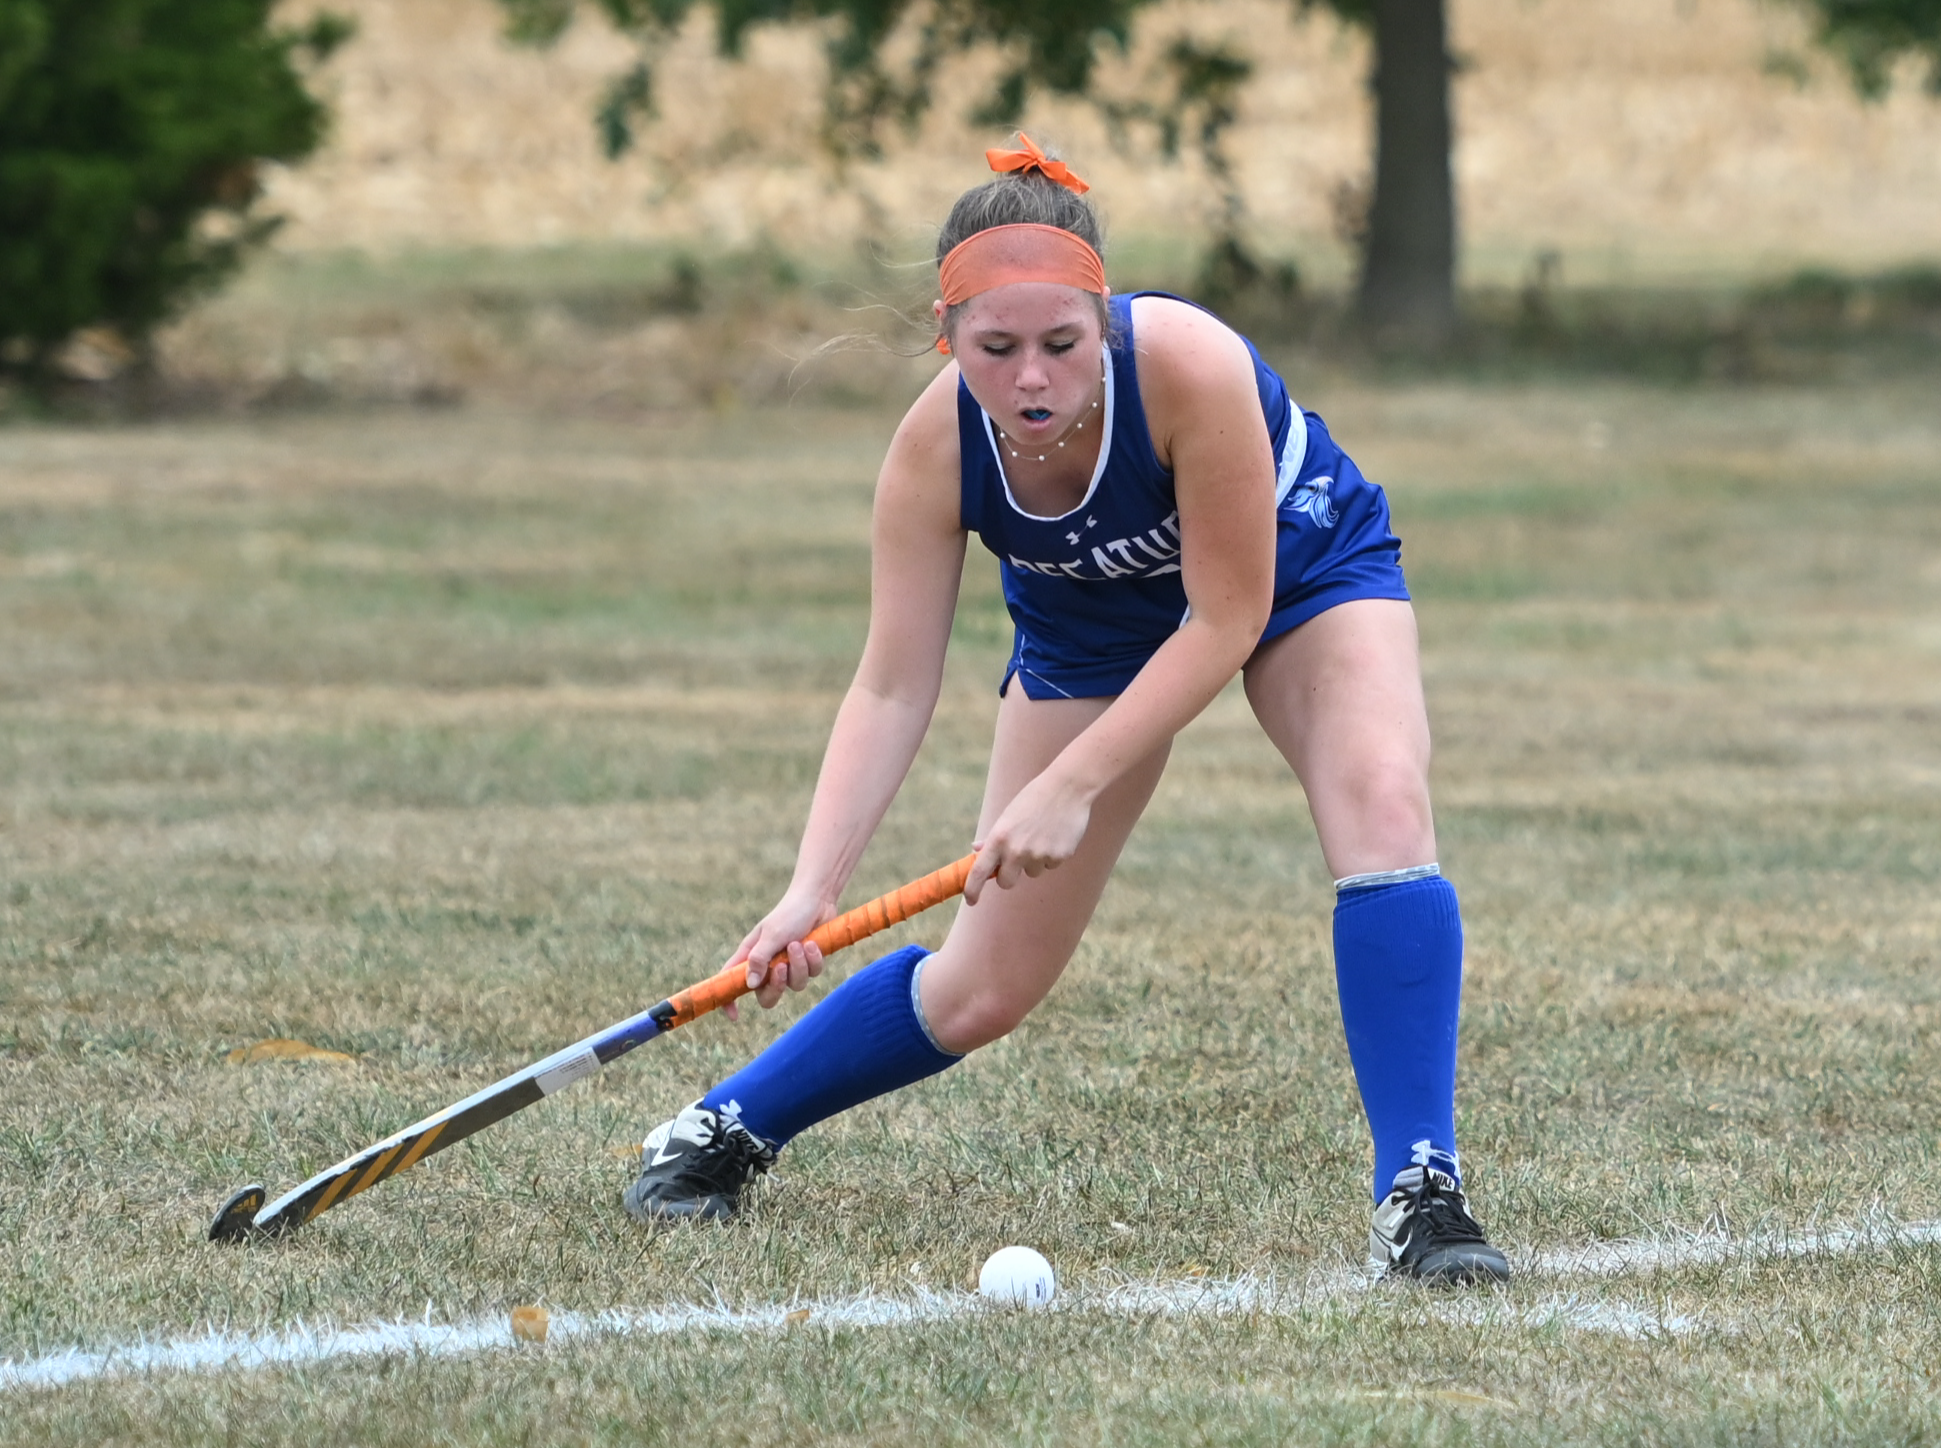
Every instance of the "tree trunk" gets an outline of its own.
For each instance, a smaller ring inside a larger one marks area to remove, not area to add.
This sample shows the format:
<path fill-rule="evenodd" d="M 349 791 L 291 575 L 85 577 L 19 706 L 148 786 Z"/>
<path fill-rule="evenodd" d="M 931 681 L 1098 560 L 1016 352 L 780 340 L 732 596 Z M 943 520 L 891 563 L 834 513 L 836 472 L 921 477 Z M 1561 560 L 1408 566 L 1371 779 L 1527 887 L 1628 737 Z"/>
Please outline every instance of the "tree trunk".
<path fill-rule="evenodd" d="M 1358 296 L 1359 320 L 1378 343 L 1413 350 L 1432 350 L 1447 341 L 1456 321 L 1454 289 L 1455 223 L 1451 169 L 1450 72 L 1444 0 L 1372 0 L 1375 53 L 1373 84 L 1376 100 L 1376 169 Z"/>

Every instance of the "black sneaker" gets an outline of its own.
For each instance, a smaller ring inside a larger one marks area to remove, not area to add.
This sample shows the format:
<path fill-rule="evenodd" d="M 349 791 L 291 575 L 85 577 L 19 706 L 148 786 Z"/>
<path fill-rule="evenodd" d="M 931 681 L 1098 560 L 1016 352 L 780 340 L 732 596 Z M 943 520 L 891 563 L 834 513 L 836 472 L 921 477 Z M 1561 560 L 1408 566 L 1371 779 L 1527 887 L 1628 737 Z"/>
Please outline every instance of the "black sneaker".
<path fill-rule="evenodd" d="M 650 1132 L 643 1145 L 640 1174 L 622 1197 L 626 1212 L 643 1223 L 658 1224 L 684 1220 L 725 1221 L 735 1216 L 743 1189 L 776 1161 L 776 1151 L 757 1138 L 733 1116 L 707 1109 L 698 1101 Z"/>
<path fill-rule="evenodd" d="M 1480 1226 L 1468 1211 L 1466 1199 L 1453 1177 L 1439 1170 L 1416 1167 L 1402 1173 L 1388 1197 L 1376 1208 L 1371 1228 L 1369 1270 L 1375 1281 L 1396 1276 L 1443 1286 L 1507 1282 L 1511 1270 L 1503 1253 L 1488 1243 Z"/>

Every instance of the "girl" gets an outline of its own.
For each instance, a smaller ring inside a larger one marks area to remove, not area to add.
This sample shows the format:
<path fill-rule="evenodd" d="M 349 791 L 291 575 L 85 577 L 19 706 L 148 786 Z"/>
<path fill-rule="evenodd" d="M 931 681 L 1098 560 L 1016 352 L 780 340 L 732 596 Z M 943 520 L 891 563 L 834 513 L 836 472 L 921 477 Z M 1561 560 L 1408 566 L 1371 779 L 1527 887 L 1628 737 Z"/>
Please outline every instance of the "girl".
<path fill-rule="evenodd" d="M 965 903 L 938 952 L 908 946 L 857 971 L 763 1054 L 650 1135 L 625 1208 L 643 1221 L 730 1218 L 744 1189 L 800 1131 L 846 1108 L 936 1073 L 1014 1029 L 1050 990 L 1079 942 L 1124 842 L 1157 783 L 1173 737 L 1240 671 L 1254 714 L 1302 783 L 1338 893 L 1333 933 L 1341 1011 L 1376 1155 L 1370 1271 L 1442 1282 L 1504 1281 L 1509 1267 L 1467 1211 L 1454 1139 L 1453 1104 L 1462 938 L 1456 894 L 1439 874 L 1426 776 L 1430 750 L 1412 612 L 1383 495 L 1335 445 L 1320 417 L 1301 411 L 1250 343 L 1194 304 L 1158 293 L 1110 294 L 1086 184 L 1022 137 L 1019 151 L 986 153 L 997 178 L 960 197 L 939 237 L 938 348 L 953 358 L 910 409 L 891 442 L 874 500 L 871 622 L 860 667 L 834 724 L 789 890 L 737 949 L 765 1008 L 821 971 L 821 952 L 801 939 L 827 918 L 914 758 L 934 711 L 969 533 L 998 555 L 1014 633 Z"/>

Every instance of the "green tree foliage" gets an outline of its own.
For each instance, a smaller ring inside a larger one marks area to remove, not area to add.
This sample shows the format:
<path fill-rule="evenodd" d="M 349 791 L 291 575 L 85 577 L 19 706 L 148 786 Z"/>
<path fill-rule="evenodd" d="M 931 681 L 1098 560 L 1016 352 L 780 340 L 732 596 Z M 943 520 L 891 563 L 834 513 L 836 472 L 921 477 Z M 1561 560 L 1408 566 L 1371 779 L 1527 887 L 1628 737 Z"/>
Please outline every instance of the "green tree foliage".
<path fill-rule="evenodd" d="M 1818 40 L 1847 63 L 1858 89 L 1867 96 L 1877 98 L 1886 92 L 1896 60 L 1909 55 L 1925 61 L 1927 89 L 1941 96 L 1941 0 L 1799 0 L 1815 19 Z"/>
<path fill-rule="evenodd" d="M 273 0 L 0 0 L 0 343 L 7 365 L 36 372 L 68 336 L 86 325 L 109 324 L 138 344 L 188 296 L 224 277 L 277 223 L 257 212 L 259 162 L 299 160 L 317 147 L 325 128 L 325 110 L 304 86 L 298 62 L 321 57 L 350 34 L 346 22 L 326 16 L 297 31 L 272 25 Z"/>
<path fill-rule="evenodd" d="M 655 59 L 698 5 L 711 3 L 721 50 L 735 55 L 747 30 L 758 23 L 807 22 L 827 27 L 830 68 L 825 139 L 836 156 L 880 154 L 881 125 L 894 120 L 912 128 L 932 103 L 931 83 L 945 58 L 976 46 L 994 46 L 1009 59 L 992 90 L 974 101 L 972 118 L 995 124 L 1017 119 L 1034 89 L 1089 97 L 1116 127 L 1147 126 L 1168 155 L 1190 143 L 1221 193 L 1204 280 L 1214 291 L 1251 284 L 1263 274 L 1241 243 L 1244 204 L 1224 142 L 1253 63 L 1245 55 L 1180 38 L 1167 47 L 1149 88 L 1133 98 L 1098 95 L 1093 85 L 1096 58 L 1102 47 L 1125 48 L 1142 0 L 754 0 L 503 0 L 514 38 L 544 46 L 564 32 L 582 6 L 594 7 L 639 44 L 638 61 L 610 84 L 597 116 L 608 154 L 618 156 L 632 144 L 636 124 L 653 114 Z M 1454 208 L 1448 157 L 1448 75 L 1443 0 L 1290 0 L 1300 13 L 1324 8 L 1369 31 L 1375 44 L 1378 160 L 1363 251 L 1359 312 L 1376 332 L 1437 346 L 1454 322 Z M 890 38 L 914 32 L 915 45 L 895 48 L 901 60 L 890 61 Z"/>
<path fill-rule="evenodd" d="M 735 56 L 748 30 L 763 23 L 821 23 L 829 35 L 828 143 L 836 154 L 878 155 L 880 126 L 887 119 L 913 126 L 931 104 L 930 85 L 939 66 L 952 55 L 990 43 L 1010 57 L 991 91 L 977 101 L 974 114 L 995 124 L 1016 118 L 1033 89 L 1081 95 L 1090 87 L 1100 45 L 1125 46 L 1134 14 L 1146 0 L 884 0 L 503 0 L 514 39 L 544 45 L 561 35 L 583 4 L 596 9 L 640 46 L 638 63 L 611 82 L 599 111 L 599 128 L 610 156 L 630 147 L 635 123 L 653 113 L 653 59 L 700 4 L 711 3 L 721 50 Z M 887 42 L 908 24 L 914 25 L 915 49 L 894 64 L 887 58 Z"/>

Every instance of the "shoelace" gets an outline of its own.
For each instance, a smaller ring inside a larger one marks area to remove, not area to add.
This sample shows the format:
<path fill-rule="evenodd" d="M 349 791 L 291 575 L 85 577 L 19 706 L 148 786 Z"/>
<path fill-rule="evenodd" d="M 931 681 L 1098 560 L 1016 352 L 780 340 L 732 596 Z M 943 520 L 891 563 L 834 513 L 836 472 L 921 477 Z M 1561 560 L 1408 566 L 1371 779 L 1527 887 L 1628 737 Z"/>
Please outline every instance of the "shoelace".
<path fill-rule="evenodd" d="M 716 1126 L 710 1149 L 727 1153 L 736 1172 L 744 1183 L 752 1179 L 758 1169 L 765 1169 L 773 1159 L 773 1152 L 745 1128 L 734 1129 L 725 1121 Z"/>
<path fill-rule="evenodd" d="M 1434 1172 L 1424 1169 L 1422 1182 L 1415 1190 L 1413 1208 L 1427 1223 L 1430 1236 L 1439 1243 L 1483 1243 L 1487 1240 L 1477 1222 L 1467 1211 L 1460 1193 L 1445 1189 L 1437 1179 Z"/>

